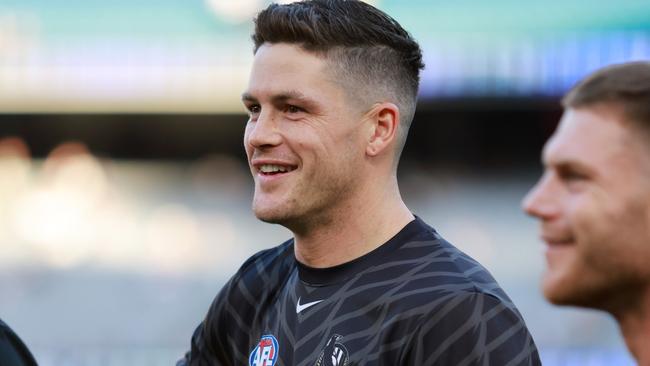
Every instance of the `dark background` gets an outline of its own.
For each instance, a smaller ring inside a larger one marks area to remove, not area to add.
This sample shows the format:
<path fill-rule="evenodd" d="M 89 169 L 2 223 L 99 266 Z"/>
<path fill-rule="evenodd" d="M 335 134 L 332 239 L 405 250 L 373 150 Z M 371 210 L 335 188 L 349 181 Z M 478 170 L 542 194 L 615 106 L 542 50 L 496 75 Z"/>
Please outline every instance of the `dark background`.
<path fill-rule="evenodd" d="M 243 114 L 13 114 L 0 114 L 0 136 L 16 136 L 24 139 L 34 157 L 43 158 L 60 143 L 71 140 L 85 143 L 93 154 L 116 159 L 159 160 L 194 160 L 206 155 L 215 153 L 232 155 L 243 159 L 242 136 L 247 117 Z M 493 99 L 483 98 L 430 101 L 420 103 L 412 125 L 402 161 L 431 165 L 470 165 L 490 169 L 516 167 L 537 162 L 542 145 L 552 132 L 562 113 L 557 99 Z"/>

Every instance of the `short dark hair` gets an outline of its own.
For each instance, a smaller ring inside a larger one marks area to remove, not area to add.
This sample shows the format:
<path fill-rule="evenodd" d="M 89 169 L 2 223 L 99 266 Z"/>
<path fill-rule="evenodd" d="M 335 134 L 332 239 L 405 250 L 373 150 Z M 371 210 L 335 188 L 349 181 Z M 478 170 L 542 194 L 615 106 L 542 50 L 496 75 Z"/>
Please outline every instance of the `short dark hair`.
<path fill-rule="evenodd" d="M 574 108 L 587 107 L 598 104 L 613 104 L 621 107 L 625 118 L 631 122 L 650 130 L 650 61 L 638 61 L 613 65 L 597 70 L 578 83 L 562 100 L 562 105 L 566 108 Z"/>
<path fill-rule="evenodd" d="M 414 115 L 421 71 L 424 67 L 421 50 L 418 44 L 407 31 L 402 28 L 398 22 L 383 12 L 359 0 L 307 0 L 283 5 L 272 4 L 258 14 L 255 20 L 255 30 L 252 37 L 255 51 L 265 43 L 286 43 L 298 45 L 307 51 L 323 55 L 330 63 L 339 82 L 344 84 L 346 91 L 354 97 L 364 100 L 371 98 L 392 98 L 400 109 L 401 125 L 398 146 L 398 156 L 404 144 L 409 127 Z"/>

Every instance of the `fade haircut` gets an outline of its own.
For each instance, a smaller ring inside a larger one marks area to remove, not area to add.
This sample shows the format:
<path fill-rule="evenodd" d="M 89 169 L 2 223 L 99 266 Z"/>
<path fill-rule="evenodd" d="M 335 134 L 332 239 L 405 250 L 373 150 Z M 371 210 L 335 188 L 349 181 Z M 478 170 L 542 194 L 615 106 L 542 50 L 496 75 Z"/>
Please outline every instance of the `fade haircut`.
<path fill-rule="evenodd" d="M 640 61 L 613 65 L 601 69 L 588 76 L 577 84 L 562 100 L 563 108 L 574 108 L 587 107 L 599 104 L 611 104 L 621 108 L 625 120 L 635 124 L 650 133 L 650 61 Z"/>
<path fill-rule="evenodd" d="M 383 12 L 359 0 L 307 0 L 284 5 L 272 4 L 256 16 L 253 38 L 255 52 L 265 43 L 283 43 L 296 44 L 305 50 L 323 56 L 328 62 L 328 66 L 336 80 L 354 101 L 364 104 L 387 101 L 394 102 L 400 110 L 400 127 L 398 128 L 396 161 L 398 161 L 414 114 L 421 71 L 424 67 L 421 50 L 418 44 L 407 31 L 402 28 L 398 22 Z"/>

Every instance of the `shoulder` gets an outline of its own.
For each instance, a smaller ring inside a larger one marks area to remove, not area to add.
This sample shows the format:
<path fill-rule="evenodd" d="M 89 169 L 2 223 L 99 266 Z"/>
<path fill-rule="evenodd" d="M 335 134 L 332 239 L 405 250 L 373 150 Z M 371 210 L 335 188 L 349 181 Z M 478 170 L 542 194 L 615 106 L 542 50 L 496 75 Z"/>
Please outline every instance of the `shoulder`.
<path fill-rule="evenodd" d="M 17 335 L 13 331 L 12 329 L 1 320 L 0 321 L 0 360 L 8 362 L 8 364 L 20 366 L 24 365 L 28 366 L 37 365 L 33 357 L 27 348 Z"/>
<path fill-rule="evenodd" d="M 403 243 L 395 254 L 393 261 L 404 264 L 400 267 L 400 272 L 404 273 L 405 279 L 411 281 L 406 287 L 413 290 L 420 288 L 420 295 L 427 301 L 431 300 L 428 296 L 439 298 L 441 294 L 464 296 L 468 294 L 481 294 L 492 297 L 510 305 L 511 301 L 488 270 L 480 263 L 447 241 L 431 227 L 421 222 L 418 234 L 413 236 Z"/>
<path fill-rule="evenodd" d="M 390 306 L 396 311 L 420 318 L 416 323 L 420 325 L 424 317 L 428 321 L 439 318 L 441 314 L 447 314 L 441 321 L 449 324 L 464 320 L 479 310 L 487 312 L 491 307 L 497 315 L 502 312 L 518 322 L 524 322 L 510 299 L 487 269 L 478 262 L 445 240 L 433 229 L 418 219 L 418 228 L 392 252 L 384 258 L 383 263 L 379 263 L 368 271 L 362 278 L 362 283 L 382 284 L 382 289 L 392 294 L 390 298 Z"/>
<path fill-rule="evenodd" d="M 238 270 L 222 288 L 213 301 L 206 316 L 193 335 L 191 359 L 207 358 L 211 360 L 223 360 L 232 357 L 231 350 L 236 349 L 240 346 L 247 347 L 254 323 L 260 313 L 264 312 L 272 298 L 276 296 L 295 266 L 295 261 L 293 253 L 293 241 L 290 240 L 276 247 L 258 252 L 245 261 Z M 242 360 L 236 361 L 230 360 L 225 364 L 237 364 Z"/>
<path fill-rule="evenodd" d="M 411 334 L 410 346 L 405 355 L 413 364 L 424 365 L 451 364 L 484 365 L 540 365 L 539 355 L 534 341 L 518 311 L 511 304 L 493 295 L 479 292 L 464 291 L 449 294 L 445 301 L 441 301 L 428 313 L 421 317 L 416 330 Z"/>
<path fill-rule="evenodd" d="M 295 265 L 295 259 L 293 249 L 293 239 L 290 239 L 280 245 L 270 249 L 266 249 L 256 253 L 247 259 L 232 278 L 231 281 L 241 281 L 254 283 L 256 281 L 261 280 L 266 282 L 271 281 L 278 281 L 281 277 L 286 275 Z"/>
<path fill-rule="evenodd" d="M 440 329 L 442 327 L 456 328 L 468 320 L 482 320 L 505 317 L 514 323 L 523 323 L 523 319 L 509 297 L 486 268 L 445 240 L 434 232 L 421 236 L 419 240 L 405 243 L 401 251 L 413 251 L 400 269 L 393 283 L 397 288 L 395 293 L 401 312 L 417 308 L 418 319 L 417 324 L 423 326 L 423 322 Z"/>
<path fill-rule="evenodd" d="M 216 300 L 234 297 L 233 301 L 236 303 L 243 300 L 252 301 L 251 297 L 257 297 L 272 293 L 276 288 L 282 284 L 295 266 L 295 259 L 293 251 L 293 240 L 288 240 L 280 245 L 270 249 L 263 250 L 253 255 L 247 259 L 225 285 Z M 246 299 L 241 299 L 242 295 Z"/>
<path fill-rule="evenodd" d="M 293 252 L 293 240 L 289 240 L 276 247 L 260 251 L 247 259 L 223 287 L 215 299 L 211 307 L 211 312 L 217 310 L 219 314 L 224 307 L 231 308 L 235 311 L 243 310 L 242 306 L 253 309 L 264 299 L 275 296 L 279 288 L 285 283 L 287 278 L 295 267 L 295 258 Z"/>
<path fill-rule="evenodd" d="M 409 352 L 410 360 L 419 365 L 442 364 L 538 364 L 537 349 L 521 315 L 510 299 L 485 267 L 444 239 L 434 229 L 426 230 L 414 240 L 405 243 L 399 251 L 411 251 L 409 258 L 413 258 L 404 269 L 406 283 L 399 292 L 407 296 L 402 303 L 417 313 L 409 344 L 414 345 Z"/>

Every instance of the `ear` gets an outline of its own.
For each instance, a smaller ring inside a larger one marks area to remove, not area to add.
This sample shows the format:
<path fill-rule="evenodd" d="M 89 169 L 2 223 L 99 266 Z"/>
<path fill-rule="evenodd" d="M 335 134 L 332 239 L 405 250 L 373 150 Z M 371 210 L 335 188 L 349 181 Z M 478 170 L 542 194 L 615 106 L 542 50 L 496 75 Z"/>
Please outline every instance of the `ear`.
<path fill-rule="evenodd" d="M 394 103 L 383 102 L 375 105 L 368 113 L 369 131 L 369 136 L 368 143 L 366 147 L 366 154 L 369 156 L 376 156 L 380 154 L 393 144 L 396 139 L 399 126 L 399 109 Z"/>

